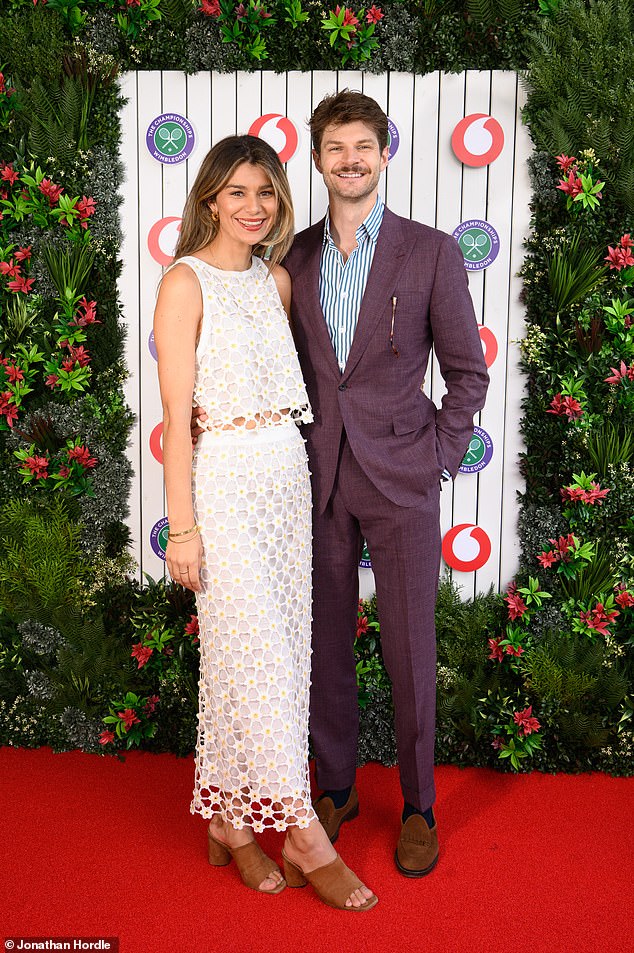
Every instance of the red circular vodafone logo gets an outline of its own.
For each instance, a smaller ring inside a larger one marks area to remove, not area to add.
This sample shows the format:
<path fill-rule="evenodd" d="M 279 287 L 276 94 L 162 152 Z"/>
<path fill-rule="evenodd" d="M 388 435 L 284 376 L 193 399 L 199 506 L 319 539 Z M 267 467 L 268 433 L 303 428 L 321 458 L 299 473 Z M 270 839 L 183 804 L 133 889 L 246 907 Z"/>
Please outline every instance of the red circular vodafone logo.
<path fill-rule="evenodd" d="M 161 422 L 155 426 L 150 435 L 149 442 L 150 449 L 153 456 L 159 464 L 163 465 L 163 448 L 162 444 L 163 430 L 163 423 Z"/>
<path fill-rule="evenodd" d="M 445 563 L 453 569 L 465 572 L 471 572 L 482 568 L 488 560 L 491 554 L 491 542 L 486 532 L 475 524 L 463 523 L 452 527 L 443 538 L 442 547 L 442 555 Z"/>
<path fill-rule="evenodd" d="M 172 216 L 160 219 L 152 226 L 148 234 L 147 244 L 152 257 L 161 267 L 166 267 L 172 264 L 174 253 L 178 239 L 182 221 L 180 217 Z"/>
<path fill-rule="evenodd" d="M 474 167 L 480 167 L 492 163 L 501 154 L 504 144 L 504 132 L 499 122 L 488 114 L 475 113 L 467 116 L 458 123 L 454 129 L 451 140 L 453 150 L 458 159 L 466 165 Z"/>
<path fill-rule="evenodd" d="M 496 360 L 498 352 L 498 342 L 493 332 L 488 327 L 480 326 L 479 331 L 480 338 L 483 349 L 486 366 L 490 368 Z"/>
<path fill-rule="evenodd" d="M 270 113 L 261 116 L 253 122 L 248 131 L 249 135 L 257 136 L 265 140 L 276 151 L 281 162 L 286 163 L 292 158 L 297 149 L 299 141 L 298 132 L 293 122 L 285 115 L 274 113 Z"/>

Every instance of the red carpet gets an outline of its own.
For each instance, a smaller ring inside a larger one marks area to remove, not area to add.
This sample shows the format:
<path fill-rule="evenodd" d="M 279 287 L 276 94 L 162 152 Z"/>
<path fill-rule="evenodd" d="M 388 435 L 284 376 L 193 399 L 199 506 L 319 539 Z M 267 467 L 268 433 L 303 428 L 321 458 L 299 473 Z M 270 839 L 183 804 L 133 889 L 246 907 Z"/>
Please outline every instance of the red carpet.
<path fill-rule="evenodd" d="M 0 949 L 6 936 L 119 936 L 121 953 L 363 953 L 367 951 L 438 953 L 624 953 L 634 950 L 632 887 L 634 781 L 600 775 L 511 777 L 480 769 L 438 768 L 437 775 L 441 857 L 435 872 L 420 880 L 406 880 L 393 868 L 392 855 L 398 830 L 399 790 L 396 770 L 370 765 L 358 772 L 361 817 L 343 828 L 338 845 L 345 860 L 378 892 L 380 904 L 366 914 L 339 913 L 321 905 L 310 888 L 285 891 L 277 897 L 262 897 L 240 885 L 235 866 L 215 870 L 206 863 L 204 821 L 187 813 L 193 778 L 193 761 L 136 752 L 123 761 L 80 754 L 0 748 L 3 862 Z M 264 835 L 263 846 L 278 859 L 283 835 Z"/>

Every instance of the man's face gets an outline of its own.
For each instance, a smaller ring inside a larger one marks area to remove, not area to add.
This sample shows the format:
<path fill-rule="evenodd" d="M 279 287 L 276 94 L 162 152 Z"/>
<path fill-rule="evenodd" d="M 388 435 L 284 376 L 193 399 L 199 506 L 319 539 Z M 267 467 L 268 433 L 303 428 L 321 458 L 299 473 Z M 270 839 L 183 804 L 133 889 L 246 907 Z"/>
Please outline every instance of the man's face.
<path fill-rule="evenodd" d="M 323 134 L 319 154 L 313 149 L 313 157 L 317 170 L 322 174 L 329 193 L 345 201 L 355 202 L 362 201 L 373 193 L 377 188 L 381 171 L 386 167 L 388 159 L 388 150 L 387 146 L 381 153 L 375 132 L 364 123 L 358 121 L 345 124 L 327 126 Z"/>

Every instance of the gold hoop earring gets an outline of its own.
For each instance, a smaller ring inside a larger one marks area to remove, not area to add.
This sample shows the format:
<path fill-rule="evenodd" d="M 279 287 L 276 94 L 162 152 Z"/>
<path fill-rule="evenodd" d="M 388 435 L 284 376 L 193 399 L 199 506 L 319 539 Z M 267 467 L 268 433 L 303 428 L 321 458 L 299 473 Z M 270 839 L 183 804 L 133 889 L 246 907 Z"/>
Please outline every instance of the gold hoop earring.
<path fill-rule="evenodd" d="M 217 222 L 219 221 L 219 215 L 218 211 L 210 206 L 209 205 L 212 221 Z"/>

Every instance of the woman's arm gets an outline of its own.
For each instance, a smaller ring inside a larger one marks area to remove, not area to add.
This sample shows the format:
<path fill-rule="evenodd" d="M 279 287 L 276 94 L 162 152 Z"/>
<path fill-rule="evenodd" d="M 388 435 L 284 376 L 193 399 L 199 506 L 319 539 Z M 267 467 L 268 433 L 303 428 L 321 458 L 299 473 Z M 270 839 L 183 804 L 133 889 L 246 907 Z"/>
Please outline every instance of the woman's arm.
<path fill-rule="evenodd" d="M 191 486 L 192 452 L 190 424 L 195 367 L 195 349 L 202 312 L 202 296 L 199 283 L 193 271 L 185 264 L 176 266 L 163 278 L 154 315 L 154 334 L 158 358 L 159 381 L 163 408 L 163 453 L 168 515 L 170 534 L 179 534 L 195 525 Z M 202 547 L 200 536 L 196 533 L 167 541 L 166 560 L 172 578 L 177 582 L 195 591 L 200 590 L 200 570 Z"/>
<path fill-rule="evenodd" d="M 290 275 L 282 265 L 275 265 L 272 269 L 271 274 L 274 279 L 280 299 L 290 321 L 291 319 L 291 292 L 292 288 Z"/>

